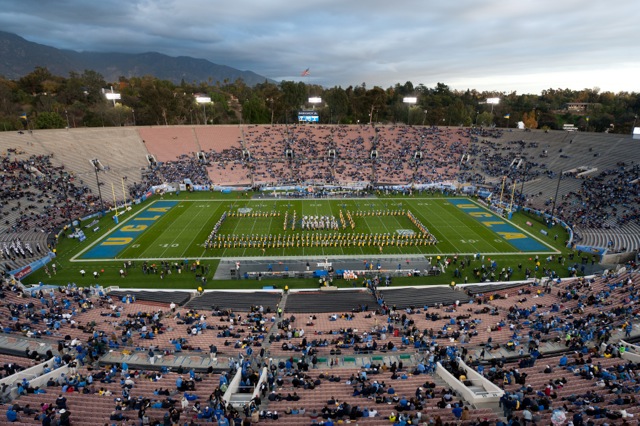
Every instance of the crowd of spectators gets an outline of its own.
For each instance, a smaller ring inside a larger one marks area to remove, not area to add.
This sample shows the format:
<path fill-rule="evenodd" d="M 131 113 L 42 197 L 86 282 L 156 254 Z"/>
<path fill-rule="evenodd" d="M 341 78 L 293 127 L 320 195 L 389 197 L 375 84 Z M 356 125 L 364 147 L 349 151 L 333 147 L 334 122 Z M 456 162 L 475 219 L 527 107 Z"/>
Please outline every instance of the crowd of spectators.
<path fill-rule="evenodd" d="M 615 165 L 610 165 L 611 161 L 600 157 L 593 146 L 587 149 L 573 143 L 573 138 L 564 137 L 560 143 L 544 137 L 520 139 L 508 132 L 472 130 L 468 132 L 470 141 L 458 175 L 458 181 L 488 188 L 497 194 L 516 183 L 516 198 L 519 203 L 550 213 L 554 203 L 554 192 L 559 178 L 560 195 L 555 205 L 554 215 L 575 226 L 577 231 L 576 240 L 580 240 L 580 229 L 612 229 L 638 223 L 640 208 L 638 204 L 638 186 L 637 181 L 640 176 L 639 166 L 632 159 L 621 159 Z M 574 157 L 584 158 L 585 163 L 567 171 L 565 161 Z M 521 182 L 524 178 L 528 182 L 539 182 L 533 187 L 547 189 L 537 192 L 528 191 Z M 594 157 L 608 166 L 602 170 L 592 163 Z M 637 247 L 616 247 L 623 251 Z M 557 175 L 563 169 L 563 176 Z M 525 193 L 519 193 L 523 187 Z"/>
<path fill-rule="evenodd" d="M 640 194 L 640 187 L 637 182 L 640 177 L 640 165 L 620 166 L 615 169 L 605 170 L 591 178 L 582 180 L 580 190 L 576 192 L 572 191 L 565 196 L 560 204 L 559 214 L 564 218 L 571 221 L 576 226 L 586 228 L 606 228 L 620 226 L 630 222 L 638 223 L 640 219 L 640 208 L 638 201 Z"/>
<path fill-rule="evenodd" d="M 0 177 L 3 183 L 0 193 L 0 214 L 3 218 L 0 228 L 4 233 L 14 233 L 27 230 L 38 231 L 49 233 L 68 222 L 70 218 L 81 217 L 96 210 L 97 197 L 92 194 L 90 189 L 74 178 L 72 171 L 68 171 L 62 166 L 54 166 L 51 161 L 52 155 L 34 155 L 27 157 L 17 149 L 9 149 L 5 155 L 0 155 L 1 164 Z"/>
<path fill-rule="evenodd" d="M 558 162 L 548 153 L 556 147 L 551 140 L 543 142 L 545 137 L 520 139 L 505 130 L 479 128 L 463 129 L 411 126 L 343 126 L 278 125 L 274 126 L 246 126 L 243 131 L 243 146 L 249 154 L 239 148 L 207 153 L 207 164 L 221 170 L 241 168 L 255 185 L 356 184 L 427 184 L 439 182 L 457 182 L 491 190 L 495 193 L 501 192 L 504 176 L 506 188 L 516 182 L 516 198 L 527 206 L 550 212 L 553 199 L 548 192 L 520 194 L 521 182 L 526 174 L 526 181 L 549 180 L 549 192 L 554 189 L 558 171 L 551 165 Z M 615 168 L 610 168 L 590 177 L 578 177 L 568 172 L 563 178 L 577 181 L 578 190 L 572 190 L 573 184 L 563 191 L 556 207 L 556 215 L 570 223 L 575 221 L 578 228 L 612 228 L 638 222 L 638 165 L 622 162 Z M 143 182 L 131 189 L 137 196 L 150 186 L 175 179 L 180 180 L 187 178 L 195 183 L 211 184 L 204 162 L 194 157 L 184 156 L 176 161 L 158 166 Z"/>
<path fill-rule="evenodd" d="M 24 382 L 19 388 L 24 395 L 7 413 L 7 419 L 15 414 L 22 420 L 30 409 L 48 399 L 47 407 L 31 414 L 54 419 L 81 410 L 71 395 L 91 395 L 113 399 L 115 405 L 109 411 L 110 421 L 142 419 L 146 416 L 161 423 L 167 418 L 184 423 L 193 420 L 216 418 L 218 422 L 253 422 L 297 416 L 331 422 L 382 416 L 394 424 L 417 424 L 441 417 L 441 424 L 459 419 L 467 424 L 501 424 L 494 420 L 474 419 L 474 412 L 450 390 L 435 385 L 430 377 L 439 362 L 463 382 L 466 373 L 457 360 L 462 360 L 507 390 L 505 416 L 521 421 L 530 414 L 546 419 L 556 410 L 595 416 L 589 407 L 597 400 L 586 396 L 590 405 L 577 405 L 586 395 L 564 395 L 559 389 L 564 381 L 587 380 L 594 383 L 593 391 L 607 390 L 624 410 L 637 390 L 634 380 L 638 368 L 635 364 L 607 365 L 603 360 L 619 358 L 623 347 L 611 338 L 617 329 L 631 335 L 638 315 L 636 302 L 640 294 L 640 282 L 636 273 L 625 273 L 547 283 L 544 287 L 532 284 L 474 295 L 470 303 L 441 306 L 398 308 L 387 303 L 375 280 L 369 286 L 378 303 L 372 308 L 360 305 L 352 312 L 327 315 L 334 332 L 319 331 L 320 313 L 302 319 L 256 307 L 240 314 L 218 306 L 204 312 L 175 306 L 145 306 L 127 296 L 119 300 L 102 294 L 98 288 L 79 289 L 73 286 L 24 292 L 5 283 L 0 316 L 4 332 L 59 341 L 58 353 L 43 357 L 54 361 L 52 368 L 67 363 L 71 373 L 39 389 Z M 125 365 L 95 369 L 96 361 L 110 351 L 138 347 L 148 348 L 151 365 L 156 356 L 191 351 L 203 353 L 212 339 L 219 343 L 213 354 L 226 353 L 230 366 L 226 375 L 208 373 L 131 370 Z M 342 354 L 359 353 L 363 350 L 417 353 L 411 365 L 372 363 L 359 371 L 341 370 L 337 359 L 322 365 L 319 359 L 329 349 L 342 349 Z M 242 409 L 231 409 L 220 399 L 235 371 L 242 371 L 242 385 L 248 389 L 256 385 L 260 365 L 269 367 L 268 381 L 259 398 Z M 319 403 L 304 392 L 337 384 L 346 386 L 350 396 Z M 550 341 L 564 346 L 573 355 L 573 361 L 547 362 L 541 348 Z M 550 392 L 531 381 L 537 370 L 554 378 Z M 510 364 L 496 351 L 505 349 L 520 357 L 518 365 Z M 275 345 L 281 352 L 295 351 L 297 361 L 287 356 L 269 361 Z M 67 397 L 66 409 L 52 400 Z M 216 388 L 200 387 L 219 379 Z M 275 333 L 270 333 L 271 324 L 278 324 Z M 367 320 L 370 328 L 363 328 L 362 320 Z"/>
<path fill-rule="evenodd" d="M 640 288 L 637 276 L 609 274 L 600 278 L 576 279 L 543 287 L 525 286 L 517 290 L 475 296 L 474 304 L 401 310 L 387 305 L 379 292 L 376 316 L 386 324 L 366 332 L 338 326 L 330 337 L 313 335 L 313 317 L 306 330 L 287 317 L 268 341 L 288 351 L 299 349 L 312 366 L 318 363 L 316 350 L 330 347 L 344 350 L 412 348 L 426 355 L 411 374 L 430 372 L 439 360 L 458 377 L 465 375 L 455 360 L 459 357 L 478 369 L 484 356 L 474 355 L 473 350 L 446 345 L 451 340 L 480 345 L 483 354 L 495 353 L 498 345 L 529 359 L 515 368 L 495 359 L 484 374 L 505 387 L 520 385 L 506 396 L 504 414 L 531 423 L 538 414 L 557 408 L 574 415 L 574 424 L 580 424 L 579 416 L 624 416 L 621 410 L 599 407 L 598 391 L 560 397 L 562 387 L 575 379 L 594 382 L 594 388 L 616 396 L 606 401 L 617 406 L 633 405 L 638 371 L 637 364 L 601 365 L 601 360 L 618 358 L 624 347 L 610 340 L 616 329 L 631 332 L 639 314 L 636 307 Z M 267 338 L 272 317 L 258 310 L 244 315 L 217 309 L 205 313 L 184 309 L 171 313 L 159 308 L 132 311 L 127 303 L 74 286 L 22 296 L 16 286 L 3 286 L 0 323 L 4 333 L 61 341 L 53 365 L 77 363 L 80 371 L 47 386 L 64 388 L 64 394 L 34 412 L 27 403 L 7 409 L 7 417 L 36 414 L 63 425 L 71 411 L 57 401 L 67 392 L 108 395 L 107 385 L 118 384 L 130 391 L 140 380 L 159 381 L 158 372 L 130 372 L 122 367 L 93 373 L 83 370 L 109 351 L 142 344 L 153 354 L 202 349 L 209 338 L 224 339 L 219 346 L 243 353 L 228 371 L 243 370 L 243 384 L 255 385 L 255 367 L 264 360 L 264 352 L 250 353 Z M 264 139 L 252 146 L 263 162 L 292 148 L 291 173 L 277 183 L 329 178 L 305 172 L 302 166 L 308 157 L 325 155 L 326 150 L 336 149 L 331 178 L 367 179 L 367 169 L 376 168 L 378 175 L 401 177 L 407 168 L 401 159 L 421 150 L 424 159 L 414 163 L 414 180 L 425 183 L 455 175 L 458 160 L 466 151 L 472 158 L 462 173 L 480 182 L 510 173 L 513 157 L 541 148 L 536 142 L 514 141 L 503 144 L 482 139 L 502 137 L 500 130 L 469 131 L 471 142 L 467 151 L 463 134 L 436 129 L 347 127 L 317 128 L 295 126 L 272 131 L 284 142 L 275 150 L 263 146 Z M 2 158 L 2 203 L 6 232 L 13 233 L 29 229 L 48 233 L 68 220 L 95 211 L 96 197 L 64 167 L 53 167 L 50 156 L 26 156 L 18 150 L 9 150 Z M 568 193 L 559 206 L 559 214 L 587 227 L 621 225 L 638 220 L 638 165 L 622 165 L 581 181 L 581 190 Z M 185 420 L 183 403 L 195 389 L 177 384 L 165 399 L 143 394 L 141 399 L 119 396 L 111 420 L 119 420 L 143 416 L 148 408 L 166 409 L 168 418 Z M 394 405 L 393 422 L 414 422 L 422 402 L 418 392 L 405 403 L 390 396 L 387 385 L 375 387 L 368 376 L 388 367 L 373 365 L 364 370 L 365 376 L 352 374 L 348 381 L 356 397 L 375 395 L 382 387 L 381 403 Z M 135 194 L 155 183 L 189 179 L 195 184 L 209 184 L 205 160 L 184 156 L 156 167 L 148 180 L 134 185 Z M 305 360 L 298 366 L 284 364 L 271 371 L 270 393 L 289 383 L 294 387 L 316 385 L 317 380 L 335 381 L 336 373 L 316 378 L 305 373 Z M 194 410 L 196 418 L 247 417 L 260 416 L 257 401 L 243 413 L 225 410 L 218 391 Z M 576 354 L 570 361 L 560 359 L 557 365 L 539 366 L 540 346 L 545 340 L 563 344 Z M 315 414 L 320 418 L 358 418 L 371 409 L 334 400 L 334 405 Z M 1 247 L 3 257 L 35 255 L 45 249 L 16 238 Z M 244 163 L 239 149 L 220 153 L 208 152 L 208 161 L 221 166 Z M 563 373 L 542 387 L 530 386 L 526 368 L 546 374 Z M 557 177 L 540 164 L 529 162 L 530 178 Z M 444 409 L 456 409 L 455 417 L 464 415 L 462 404 L 443 400 Z M 437 399 L 427 380 L 419 393 L 428 399 Z M 18 393 L 37 395 L 41 391 L 23 382 Z M 83 321 L 90 311 L 98 311 L 101 321 Z M 283 414 L 306 414 L 299 404 Z M 5 364 L 5 375 L 19 371 L 17 365 Z M 381 336 L 399 332 L 391 346 Z M 403 367 L 388 372 L 402 379 Z M 379 151 L 375 162 L 369 157 L 370 148 Z M 105 384 L 104 389 L 95 389 L 93 379 Z M 395 150 L 399 154 L 385 158 L 386 150 Z M 509 336 L 507 341 L 498 341 L 498 332 Z M 165 334 L 173 335 L 160 347 Z M 261 417 L 274 419 L 274 414 L 264 413 Z M 427 328 L 422 318 L 435 324 Z M 488 323 L 487 316 L 493 316 L 496 323 Z M 220 391 L 228 385 L 221 378 Z M 429 150 L 438 151 L 440 156 L 430 155 Z M 185 382 L 198 382 L 196 375 Z"/>

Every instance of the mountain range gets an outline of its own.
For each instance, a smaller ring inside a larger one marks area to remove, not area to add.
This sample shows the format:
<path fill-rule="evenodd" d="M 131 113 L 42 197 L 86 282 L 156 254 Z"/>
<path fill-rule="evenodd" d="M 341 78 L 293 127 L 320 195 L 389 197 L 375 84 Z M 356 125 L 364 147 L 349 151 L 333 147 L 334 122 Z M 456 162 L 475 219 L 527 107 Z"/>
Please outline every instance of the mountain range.
<path fill-rule="evenodd" d="M 109 82 L 116 82 L 121 75 L 128 78 L 150 75 L 177 83 L 183 80 L 189 83 L 234 81 L 240 78 L 249 86 L 273 80 L 250 71 L 244 71 L 224 65 L 213 63 L 207 60 L 184 56 L 174 57 L 155 52 L 148 52 L 135 54 L 112 52 L 79 52 L 71 50 L 65 50 L 29 41 L 15 34 L 0 31 L 0 74 L 8 79 L 17 79 L 32 72 L 38 66 L 47 68 L 52 74 L 67 77 L 70 71 L 82 72 L 89 69 L 98 72 Z"/>

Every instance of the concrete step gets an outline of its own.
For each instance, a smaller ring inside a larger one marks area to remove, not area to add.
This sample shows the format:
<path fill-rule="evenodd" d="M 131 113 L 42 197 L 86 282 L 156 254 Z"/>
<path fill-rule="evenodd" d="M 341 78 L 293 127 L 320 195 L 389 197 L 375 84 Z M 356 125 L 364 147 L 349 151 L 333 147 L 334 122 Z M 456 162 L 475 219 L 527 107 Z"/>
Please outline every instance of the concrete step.
<path fill-rule="evenodd" d="M 237 393 L 231 395 L 229 403 L 234 407 L 241 407 L 248 403 L 251 399 L 252 395 L 251 393 Z"/>

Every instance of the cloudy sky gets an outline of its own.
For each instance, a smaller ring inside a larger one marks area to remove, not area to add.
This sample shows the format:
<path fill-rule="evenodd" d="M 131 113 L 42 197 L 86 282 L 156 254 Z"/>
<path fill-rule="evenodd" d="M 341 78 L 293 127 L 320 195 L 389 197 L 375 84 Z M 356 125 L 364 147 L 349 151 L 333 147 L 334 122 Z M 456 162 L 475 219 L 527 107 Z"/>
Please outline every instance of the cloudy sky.
<path fill-rule="evenodd" d="M 82 51 L 159 52 L 174 56 L 192 56 L 260 74 L 276 80 L 298 80 L 303 69 L 310 68 L 309 82 L 330 86 L 366 84 L 386 87 L 407 81 L 432 87 L 439 81 L 453 88 L 537 93 L 548 88 L 598 88 L 609 91 L 640 91 L 640 60 L 638 54 L 638 22 L 640 18 L 640 0 L 520 0 L 324 0 L 308 1 L 274 0 L 23 0 L 3 3 L 0 9 L 0 29 L 18 34 L 28 40 L 57 47 Z"/>

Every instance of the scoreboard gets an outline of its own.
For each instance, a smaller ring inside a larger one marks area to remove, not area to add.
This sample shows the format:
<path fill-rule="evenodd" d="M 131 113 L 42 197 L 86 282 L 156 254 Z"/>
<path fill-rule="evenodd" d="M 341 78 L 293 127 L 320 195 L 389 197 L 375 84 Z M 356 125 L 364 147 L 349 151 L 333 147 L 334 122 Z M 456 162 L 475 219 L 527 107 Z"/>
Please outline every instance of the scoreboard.
<path fill-rule="evenodd" d="M 298 120 L 299 122 L 303 122 L 318 123 L 319 121 L 319 116 L 317 112 L 315 111 L 299 111 L 298 114 Z"/>

